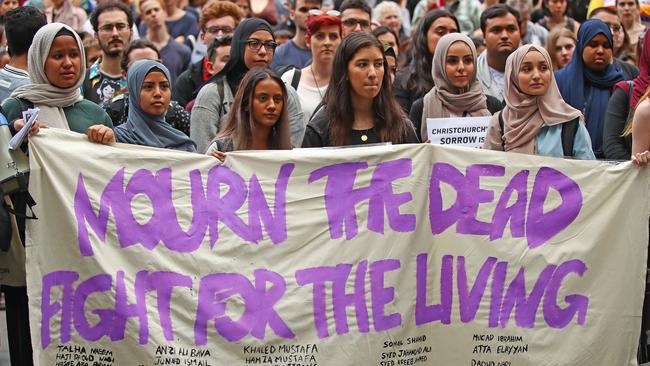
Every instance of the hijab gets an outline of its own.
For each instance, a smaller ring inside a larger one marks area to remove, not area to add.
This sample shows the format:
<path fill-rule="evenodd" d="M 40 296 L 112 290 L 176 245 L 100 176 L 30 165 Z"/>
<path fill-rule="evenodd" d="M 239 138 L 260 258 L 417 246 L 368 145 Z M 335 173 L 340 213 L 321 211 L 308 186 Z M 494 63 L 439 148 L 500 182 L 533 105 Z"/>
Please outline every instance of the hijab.
<path fill-rule="evenodd" d="M 542 125 L 552 126 L 579 118 L 583 119 L 582 113 L 565 102 L 562 98 L 552 71 L 552 61 L 545 48 L 530 44 L 520 47 L 507 58 L 505 70 L 504 97 L 506 104 L 501 113 L 503 118 L 504 124 L 503 138 L 505 142 L 505 151 L 509 151 L 528 154 L 536 154 L 536 137 Z M 519 73 L 525 57 L 529 52 L 539 52 L 544 58 L 548 66 L 551 77 L 548 90 L 542 96 L 533 96 L 523 93 L 519 84 Z M 499 113 L 493 115 L 492 125 L 498 123 Z M 500 145 L 501 141 L 497 142 L 491 141 L 492 145 Z"/>
<path fill-rule="evenodd" d="M 601 150 L 603 135 L 604 118 L 607 107 L 611 89 L 615 84 L 623 79 L 623 73 L 613 64 L 608 65 L 604 71 L 598 72 L 590 70 L 585 66 L 582 55 L 587 44 L 597 35 L 603 34 L 613 46 L 613 42 L 611 32 L 607 24 L 597 19 L 590 19 L 582 24 L 579 29 L 577 42 L 572 59 L 568 65 L 555 73 L 560 92 L 565 101 L 585 114 L 587 128 L 589 132 L 594 151 Z M 585 87 L 587 88 L 589 96 L 585 102 Z"/>
<path fill-rule="evenodd" d="M 486 98 L 477 79 L 476 61 L 477 57 L 474 44 L 469 37 L 461 33 L 450 33 L 440 38 L 434 53 L 431 72 L 435 86 L 424 96 L 422 120 L 422 137 L 426 136 L 426 118 L 447 118 L 452 115 L 463 116 L 466 112 L 471 116 L 490 116 L 487 106 Z M 466 88 L 460 89 L 452 85 L 449 81 L 445 67 L 447 54 L 451 46 L 457 42 L 464 42 L 471 50 L 475 68 L 469 84 Z"/>
<path fill-rule="evenodd" d="M 148 74 L 153 71 L 160 71 L 164 74 L 168 81 L 171 80 L 169 70 L 162 64 L 156 61 L 150 60 L 138 60 L 131 65 L 128 71 L 127 78 L 127 84 L 129 92 L 129 104 L 128 117 L 126 123 L 117 126 L 114 130 L 116 137 L 119 142 L 153 147 L 166 148 L 184 151 L 196 152 L 196 145 L 191 139 L 165 121 L 165 113 L 158 115 L 151 115 L 142 110 L 140 103 L 140 94 L 143 82 Z"/>
<path fill-rule="evenodd" d="M 53 128 L 69 129 L 68 122 L 64 113 L 63 109 L 83 100 L 80 89 L 84 79 L 86 68 L 86 61 L 83 44 L 76 32 L 70 27 L 61 23 L 49 23 L 38 30 L 28 51 L 28 70 L 31 83 L 17 88 L 10 97 L 29 100 L 40 109 L 39 120 Z M 60 88 L 51 84 L 45 73 L 44 66 L 53 43 L 59 32 L 64 29 L 72 33 L 80 53 L 81 65 L 78 82 L 68 88 Z"/>
<path fill-rule="evenodd" d="M 215 81 L 225 78 L 229 85 L 234 96 L 240 83 L 248 69 L 245 63 L 244 58 L 245 50 L 247 46 L 247 42 L 251 35 L 257 31 L 263 30 L 269 32 L 273 37 L 273 33 L 269 24 L 265 20 L 258 18 L 246 18 L 236 28 L 232 38 L 232 42 L 229 60 L 221 71 L 213 77 Z"/>

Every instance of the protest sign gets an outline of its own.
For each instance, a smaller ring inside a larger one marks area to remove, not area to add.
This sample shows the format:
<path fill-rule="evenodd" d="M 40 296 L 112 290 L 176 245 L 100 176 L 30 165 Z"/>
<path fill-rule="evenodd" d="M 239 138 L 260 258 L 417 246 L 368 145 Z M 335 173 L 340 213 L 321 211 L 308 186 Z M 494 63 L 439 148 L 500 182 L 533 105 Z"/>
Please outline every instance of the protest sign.
<path fill-rule="evenodd" d="M 477 148 L 481 148 L 484 142 L 491 117 L 459 117 L 457 118 L 427 118 L 427 124 L 428 138 L 432 144 L 441 145 L 451 145 Z"/>
<path fill-rule="evenodd" d="M 146 366 L 163 365 L 369 365 L 388 366 L 411 365 L 635 365 L 644 288 L 648 233 L 648 171 L 626 163 L 619 166 L 425 144 L 288 151 L 235 152 L 227 156 L 224 166 L 208 156 L 127 145 L 104 146 L 88 142 L 85 136 L 50 128 L 30 141 L 31 192 L 37 202 L 39 220 L 28 223 L 27 266 L 32 338 L 36 365 Z"/>

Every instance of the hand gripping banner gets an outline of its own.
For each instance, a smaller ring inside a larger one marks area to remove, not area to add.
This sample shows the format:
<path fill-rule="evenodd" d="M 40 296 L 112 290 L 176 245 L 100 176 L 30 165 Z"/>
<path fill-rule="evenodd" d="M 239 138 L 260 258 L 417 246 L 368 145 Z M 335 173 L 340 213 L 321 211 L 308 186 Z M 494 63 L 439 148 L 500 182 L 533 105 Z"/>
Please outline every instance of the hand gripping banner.
<path fill-rule="evenodd" d="M 274 365 L 281 366 L 398 365 L 509 366 L 538 365 L 635 365 L 645 282 L 649 213 L 648 171 L 627 163 L 616 165 L 458 148 L 422 145 L 231 153 L 222 166 L 213 157 L 128 145 L 104 146 L 88 142 L 85 136 L 51 129 L 35 137 L 30 144 L 31 192 L 37 202 L 39 220 L 28 223 L 27 264 L 30 319 L 36 365 L 140 366 L 169 365 Z"/>

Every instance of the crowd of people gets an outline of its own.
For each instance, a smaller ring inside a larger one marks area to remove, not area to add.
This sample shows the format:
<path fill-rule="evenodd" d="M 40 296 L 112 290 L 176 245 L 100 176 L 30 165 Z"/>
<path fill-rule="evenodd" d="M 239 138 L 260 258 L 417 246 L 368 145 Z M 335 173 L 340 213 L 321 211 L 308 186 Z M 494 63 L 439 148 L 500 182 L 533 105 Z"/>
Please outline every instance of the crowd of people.
<path fill-rule="evenodd" d="M 62 128 L 85 134 L 91 142 L 103 144 L 125 143 L 212 155 L 221 162 L 234 150 L 265 150 L 393 143 L 428 143 L 427 119 L 438 118 L 491 117 L 483 148 L 510 152 L 579 159 L 631 160 L 639 166 L 650 162 L 650 36 L 646 36 L 638 0 L 616 0 L 615 6 L 599 7 L 585 14 L 586 6 L 571 7 L 568 0 L 379 0 L 204 0 L 81 0 L 0 0 L 0 111 L 13 135 L 23 128 L 22 112 L 35 106 L 40 109 L 39 119 L 29 132 L 31 136 L 43 128 Z M 12 365 L 32 365 L 25 287 L 2 285 L 6 300 Z M 13 196 L 15 212 L 26 212 L 26 200 Z M 24 242 L 24 218 L 16 223 Z"/>

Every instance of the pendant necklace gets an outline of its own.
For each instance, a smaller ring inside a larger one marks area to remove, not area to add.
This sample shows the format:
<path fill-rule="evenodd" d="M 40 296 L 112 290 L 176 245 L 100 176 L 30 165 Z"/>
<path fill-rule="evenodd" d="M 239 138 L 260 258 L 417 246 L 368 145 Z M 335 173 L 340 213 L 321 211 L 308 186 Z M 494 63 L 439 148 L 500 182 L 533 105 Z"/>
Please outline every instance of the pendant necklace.
<path fill-rule="evenodd" d="M 359 132 L 362 134 L 360 138 L 362 142 L 366 142 L 368 139 L 368 134 L 370 130 L 371 129 L 367 129 Z"/>
<path fill-rule="evenodd" d="M 315 84 L 319 95 L 322 101 L 323 97 L 323 96 L 320 90 L 320 88 L 317 82 L 315 75 L 313 71 L 313 66 L 310 66 L 310 70 Z"/>

